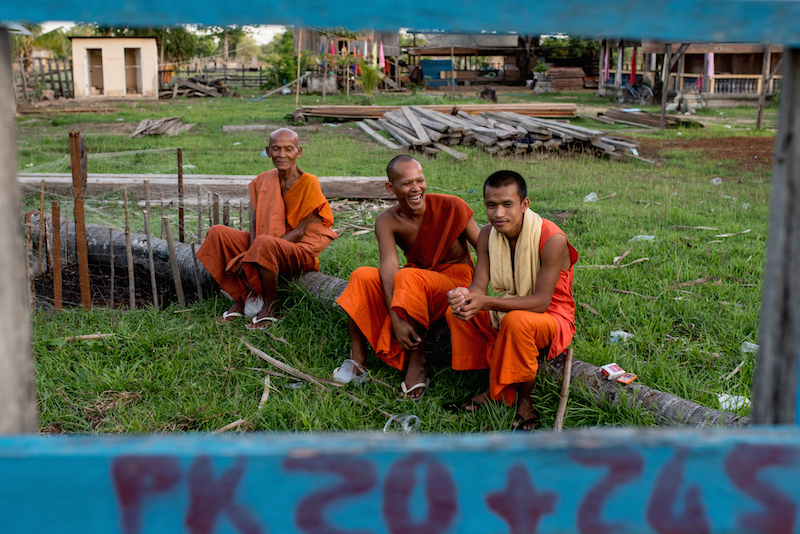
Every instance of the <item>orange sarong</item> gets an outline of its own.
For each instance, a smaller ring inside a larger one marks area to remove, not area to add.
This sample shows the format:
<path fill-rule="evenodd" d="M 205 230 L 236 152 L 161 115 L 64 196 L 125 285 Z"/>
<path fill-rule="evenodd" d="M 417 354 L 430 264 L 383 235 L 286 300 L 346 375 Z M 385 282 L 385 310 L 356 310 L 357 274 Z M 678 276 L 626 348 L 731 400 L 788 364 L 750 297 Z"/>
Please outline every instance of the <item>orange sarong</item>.
<path fill-rule="evenodd" d="M 281 195 L 280 182 L 277 169 L 259 174 L 249 185 L 250 202 L 255 212 L 255 240 L 250 245 L 250 233 L 217 224 L 211 228 L 196 255 L 224 291 L 238 302 L 243 302 L 250 291 L 263 295 L 258 269 L 259 265 L 275 275 L 294 276 L 302 272 L 318 270 L 318 255 L 338 236 L 332 231 L 333 217 L 329 204 L 321 191 L 318 178 L 306 172 L 294 183 L 285 196 Z M 280 238 L 314 211 L 323 219 L 322 223 L 313 223 L 309 225 L 302 239 L 295 243 Z"/>
<path fill-rule="evenodd" d="M 544 313 L 517 310 L 507 313 L 501 322 L 499 331 L 492 327 L 489 312 L 482 311 L 469 321 L 461 321 L 449 310 L 446 316 L 452 339 L 452 366 L 454 370 L 490 369 L 489 380 L 489 396 L 495 400 L 505 400 L 509 405 L 514 403 L 516 398 L 516 385 L 536 379 L 539 351 L 549 347 L 547 359 L 551 359 L 565 350 L 571 342 L 575 331 L 574 316 L 575 305 L 572 296 L 573 266 L 579 257 L 573 246 L 569 245 L 571 265 L 568 271 L 561 271 L 550 305 Z M 543 218 L 539 252 L 552 235 L 563 234 L 560 227 Z"/>
<path fill-rule="evenodd" d="M 426 198 L 426 209 L 420 231 L 415 241 L 405 253 L 407 264 L 397 272 L 394 278 L 394 289 L 391 305 L 393 310 L 406 320 L 412 318 L 427 330 L 431 323 L 443 317 L 448 307 L 446 293 L 455 287 L 468 285 L 471 281 L 473 270 L 470 256 L 470 263 L 441 263 L 442 259 L 456 240 L 462 235 L 474 212 L 462 199 L 450 195 L 428 194 Z M 394 368 L 403 370 L 406 360 L 406 355 L 399 342 L 393 338 L 393 331 L 378 269 L 373 267 L 360 267 L 352 273 L 347 288 L 336 301 L 354 321 L 369 342 L 378 357 Z"/>

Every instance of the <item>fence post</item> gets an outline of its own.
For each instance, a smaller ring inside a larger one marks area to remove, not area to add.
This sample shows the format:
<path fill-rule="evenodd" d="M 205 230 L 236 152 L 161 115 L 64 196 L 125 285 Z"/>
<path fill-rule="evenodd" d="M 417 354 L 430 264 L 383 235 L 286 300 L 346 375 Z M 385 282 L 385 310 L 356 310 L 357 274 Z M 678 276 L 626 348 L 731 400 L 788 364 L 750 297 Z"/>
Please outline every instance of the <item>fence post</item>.
<path fill-rule="evenodd" d="M 34 362 L 31 349 L 29 309 L 23 247 L 19 216 L 19 188 L 16 177 L 17 163 L 15 136 L 14 109 L 12 105 L 1 105 L 0 110 L 0 183 L 4 192 L 0 197 L 0 250 L 9 252 L 0 256 L 0 312 L 0 425 L 0 435 L 32 433 L 37 431 L 36 398 L 34 374 Z M 0 102 L 7 104 L 13 100 L 10 35 L 7 30 L 0 28 Z"/>

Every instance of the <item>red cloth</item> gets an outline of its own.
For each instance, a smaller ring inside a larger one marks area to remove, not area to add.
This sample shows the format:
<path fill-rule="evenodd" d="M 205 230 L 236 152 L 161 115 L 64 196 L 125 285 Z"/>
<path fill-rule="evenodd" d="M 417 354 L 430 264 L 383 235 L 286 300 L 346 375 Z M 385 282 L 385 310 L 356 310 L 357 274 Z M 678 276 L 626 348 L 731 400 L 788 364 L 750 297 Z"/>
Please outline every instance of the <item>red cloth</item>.
<path fill-rule="evenodd" d="M 636 47 L 634 47 L 632 52 L 631 69 L 630 81 L 630 85 L 634 84 L 636 80 Z"/>
<path fill-rule="evenodd" d="M 452 195 L 438 194 L 426 194 L 426 208 L 419 233 L 413 244 L 405 254 L 407 261 L 406 267 L 414 267 L 426 269 L 435 268 L 445 256 L 453 244 L 465 230 L 467 225 L 475 212 L 461 199 Z"/>
<path fill-rule="evenodd" d="M 449 250 L 464 232 L 474 212 L 462 199 L 451 195 L 426 194 L 426 208 L 418 236 L 405 255 L 408 263 L 395 274 L 393 296 L 391 304 L 393 310 L 405 319 L 412 318 L 426 330 L 433 321 L 442 318 L 448 308 L 446 293 L 457 286 L 470 285 L 473 273 L 472 261 L 469 255 L 469 245 L 464 241 L 470 263 L 441 263 Z M 373 267 L 360 267 L 352 273 L 347 288 L 336 301 L 355 322 L 370 344 L 378 357 L 396 369 L 402 369 L 405 364 L 405 352 L 397 341 L 392 336 L 393 332 L 378 269 Z"/>
<path fill-rule="evenodd" d="M 318 178 L 305 172 L 282 197 L 278 170 L 274 169 L 260 174 L 249 185 L 250 202 L 256 214 L 255 223 L 256 238 L 250 246 L 250 233 L 219 225 L 211 228 L 196 255 L 223 290 L 238 302 L 243 302 L 250 290 L 263 295 L 258 270 L 259 266 L 277 275 L 293 276 L 306 271 L 318 270 L 318 256 L 337 236 L 330 228 L 333 224 L 332 211 L 320 188 Z M 300 241 L 293 243 L 280 238 L 307 216 L 314 211 L 323 219 L 322 223 L 311 223 Z"/>
<path fill-rule="evenodd" d="M 571 265 L 567 271 L 561 270 L 550 305 L 544 313 L 516 310 L 508 313 L 501 322 L 500 331 L 493 329 L 488 311 L 482 311 L 469 321 L 462 321 L 448 312 L 446 316 L 450 329 L 453 349 L 452 365 L 455 370 L 490 369 L 490 395 L 494 400 L 504 399 L 510 404 L 514 402 L 516 391 L 512 385 L 530 381 L 535 378 L 538 367 L 537 359 L 539 351 L 550 346 L 547 358 L 551 359 L 565 350 L 571 342 L 575 332 L 574 316 L 575 304 L 572 295 L 573 267 L 579 257 L 576 250 L 568 244 Z M 565 233 L 549 220 L 543 219 L 539 253 L 552 236 Z"/>

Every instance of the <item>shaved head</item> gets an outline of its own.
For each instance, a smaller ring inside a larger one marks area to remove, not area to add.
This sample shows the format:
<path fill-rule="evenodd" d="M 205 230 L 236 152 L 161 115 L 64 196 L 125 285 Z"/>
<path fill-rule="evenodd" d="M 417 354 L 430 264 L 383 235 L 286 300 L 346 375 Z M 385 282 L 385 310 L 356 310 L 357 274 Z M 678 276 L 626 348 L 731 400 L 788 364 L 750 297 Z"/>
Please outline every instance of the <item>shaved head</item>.
<path fill-rule="evenodd" d="M 410 156 L 406 155 L 399 155 L 392 159 L 388 164 L 386 170 L 387 176 L 390 182 L 394 182 L 399 174 L 399 167 L 406 163 L 413 162 L 417 164 L 421 169 L 421 164 L 414 158 Z"/>
<path fill-rule="evenodd" d="M 290 136 L 291 140 L 295 146 L 299 146 L 299 138 L 298 134 L 294 131 L 290 129 L 286 128 L 281 128 L 274 131 L 270 134 L 269 141 L 269 146 L 272 146 L 275 140 L 279 137 Z"/>

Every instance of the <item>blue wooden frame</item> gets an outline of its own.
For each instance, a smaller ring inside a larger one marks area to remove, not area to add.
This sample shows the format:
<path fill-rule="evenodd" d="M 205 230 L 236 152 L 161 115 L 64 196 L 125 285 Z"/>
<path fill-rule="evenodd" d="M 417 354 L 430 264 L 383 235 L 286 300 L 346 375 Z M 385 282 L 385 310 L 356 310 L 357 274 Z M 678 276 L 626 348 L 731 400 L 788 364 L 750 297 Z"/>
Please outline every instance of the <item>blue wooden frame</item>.
<path fill-rule="evenodd" d="M 0 532 L 153 533 L 379 532 L 547 533 L 578 532 L 582 534 L 657 533 L 797 532 L 800 489 L 800 428 L 760 428 L 710 431 L 606 429 L 528 435 L 388 436 L 372 434 L 271 434 L 224 436 L 196 435 L 129 437 L 12 437 L 0 439 Z M 326 27 L 374 28 L 427 27 L 466 31 L 515 30 L 528 34 L 563 32 L 575 35 L 614 35 L 670 41 L 768 42 L 800 47 L 800 0 L 621 0 L 565 2 L 561 0 L 479 2 L 475 1 L 340 2 L 309 0 L 301 3 L 126 0 L 118 5 L 98 0 L 75 2 L 5 2 L 3 18 L 40 22 L 47 20 L 80 20 L 119 25 L 160 26 L 179 23 L 232 24 L 276 23 Z M 792 133 L 798 126 L 791 121 L 780 128 Z M 796 147 L 798 135 L 786 144 Z"/>
<path fill-rule="evenodd" d="M 702 534 L 740 532 L 795 533 L 800 494 L 800 431 L 794 428 L 764 428 L 752 430 L 672 431 L 604 428 L 558 434 L 543 432 L 530 437 L 504 433 L 453 437 L 358 434 L 297 434 L 218 436 L 87 437 L 21 438 L 0 440 L 0 531 L 7 533 L 211 533 L 357 532 L 362 533 L 564 533 L 687 533 Z"/>
<path fill-rule="evenodd" d="M 661 39 L 667 42 L 767 42 L 800 46 L 800 3 L 794 0 L 582 0 L 576 1 L 550 0 L 524 1 L 514 0 L 464 0 L 457 2 L 446 0 L 373 0 L 369 2 L 336 2 L 329 0 L 305 0 L 301 3 L 251 0 L 232 2 L 199 2 L 191 0 L 127 0 L 115 4 L 101 0 L 82 0 L 78 2 L 4 2 L 2 17 L 8 20 L 27 20 L 37 22 L 49 20 L 75 20 L 117 25 L 160 26 L 184 23 L 217 24 L 292 24 L 301 26 L 388 29 L 418 27 L 477 32 L 489 30 L 511 30 L 533 35 L 560 32 L 576 35 L 614 35 L 635 38 Z"/>

